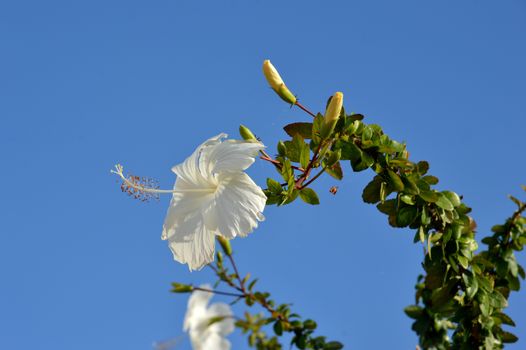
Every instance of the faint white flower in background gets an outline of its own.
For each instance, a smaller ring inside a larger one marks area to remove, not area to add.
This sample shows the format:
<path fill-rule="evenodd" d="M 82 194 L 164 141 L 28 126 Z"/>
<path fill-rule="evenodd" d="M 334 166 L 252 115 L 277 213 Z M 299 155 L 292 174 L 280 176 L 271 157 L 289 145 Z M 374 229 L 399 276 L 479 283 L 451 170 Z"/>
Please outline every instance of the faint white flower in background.
<path fill-rule="evenodd" d="M 211 293 L 198 290 L 194 290 L 189 298 L 187 311 L 185 316 L 183 330 L 189 333 L 190 339 L 194 350 L 228 350 L 232 347 L 230 343 L 225 337 L 234 331 L 234 323 L 232 311 L 229 305 L 224 303 L 215 303 L 209 306 L 208 305 L 213 293 Z M 208 289 L 212 288 L 208 285 L 203 285 L 199 288 Z M 218 317 L 220 320 L 211 324 L 210 321 Z"/>
<path fill-rule="evenodd" d="M 228 135 L 220 134 L 203 143 L 182 163 L 171 168 L 177 177 L 173 190 L 160 190 L 151 186 L 152 180 L 135 176 L 124 177 L 122 165 L 117 165 L 114 172 L 123 179 L 123 190 L 135 197 L 144 199 L 149 193 L 172 193 L 173 195 L 163 226 L 162 239 L 167 241 L 176 261 L 187 264 L 190 270 L 199 269 L 214 260 L 215 244 L 215 235 L 220 235 L 228 239 L 249 235 L 258 225 L 258 221 L 264 221 L 263 211 L 267 199 L 261 188 L 244 172 L 254 161 L 259 151 L 265 148 L 263 144 L 253 141 L 231 140 L 223 140 Z"/>

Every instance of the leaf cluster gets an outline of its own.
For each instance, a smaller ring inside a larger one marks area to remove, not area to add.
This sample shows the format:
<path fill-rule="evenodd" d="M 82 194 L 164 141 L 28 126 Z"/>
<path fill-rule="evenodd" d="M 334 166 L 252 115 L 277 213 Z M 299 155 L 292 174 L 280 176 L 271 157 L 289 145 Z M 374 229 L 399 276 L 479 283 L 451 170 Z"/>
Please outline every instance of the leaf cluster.
<path fill-rule="evenodd" d="M 409 160 L 405 145 L 389 139 L 377 125 L 366 125 L 356 120 L 347 131 L 348 140 L 342 137 L 334 144 L 334 149 L 341 149 L 341 160 L 348 158 L 354 171 L 372 169 L 376 175 L 363 190 L 362 199 L 367 203 L 376 204 L 378 210 L 388 216 L 388 223 L 394 227 L 408 227 L 415 230 L 414 242 L 424 242 L 426 251 L 423 267 L 425 272 L 418 280 L 416 287 L 416 304 L 405 309 L 406 313 L 415 320 L 412 327 L 419 336 L 420 344 L 427 349 L 495 349 L 518 339 L 514 335 L 502 329 L 502 325 L 514 325 L 513 321 L 501 311 L 508 306 L 507 300 L 511 291 L 517 291 L 520 287 L 520 278 L 525 279 L 524 269 L 516 262 L 514 251 L 522 250 L 526 239 L 524 235 L 524 219 L 520 216 L 525 206 L 517 198 L 512 199 L 520 208 L 504 225 L 494 226 L 494 236 L 485 238 L 482 242 L 489 245 L 488 250 L 475 254 L 478 246 L 475 236 L 475 222 L 469 215 L 471 209 L 462 202 L 461 196 L 451 191 L 439 191 L 434 188 L 439 178 L 428 174 L 429 164 L 424 161 L 415 163 Z M 453 328 L 453 340 L 449 339 L 447 332 Z"/>
<path fill-rule="evenodd" d="M 312 122 L 300 122 L 287 125 L 283 128 L 291 139 L 278 142 L 275 168 L 282 178 L 283 182 L 271 178 L 267 179 L 267 187 L 265 191 L 268 205 L 276 204 L 281 205 L 289 204 L 299 197 L 306 203 L 315 205 L 319 203 L 318 194 L 308 185 L 325 172 L 337 180 L 341 180 L 344 176 L 340 161 L 348 159 L 343 153 L 347 151 L 335 143 L 348 140 L 348 131 L 353 128 L 353 122 L 361 120 L 364 116 L 356 114 L 347 115 L 342 107 L 340 117 L 333 131 L 327 136 L 323 135 L 324 125 L 324 119 L 321 114 L 317 114 Z M 311 176 L 312 171 L 318 171 L 317 175 Z"/>
<path fill-rule="evenodd" d="M 502 311 L 508 306 L 509 293 L 520 289 L 520 280 L 525 278 L 524 269 L 517 263 L 514 252 L 522 250 L 525 242 L 524 233 L 524 220 L 521 215 L 525 205 L 517 199 L 511 198 L 520 208 L 505 224 L 493 227 L 494 235 L 481 240 L 489 248 L 477 255 L 478 244 L 475 238 L 476 223 L 469 214 L 471 210 L 456 192 L 436 189 L 439 179 L 428 173 L 429 165 L 427 161 L 414 162 L 410 160 L 405 144 L 390 139 L 378 125 L 366 125 L 361 114 L 346 115 L 343 109 L 333 133 L 323 138 L 319 134 L 323 124 L 323 118 L 319 113 L 312 123 L 294 123 L 286 126 L 285 130 L 292 139 L 278 144 L 278 159 L 283 166 L 276 167 L 283 177 L 285 185 L 269 178 L 267 193 L 270 204 L 287 204 L 295 199 L 309 175 L 302 166 L 312 164 L 312 168 L 320 167 L 338 180 L 343 177 L 341 162 L 348 161 L 353 171 L 358 172 L 370 169 L 374 172 L 374 177 L 363 190 L 362 197 L 364 202 L 376 205 L 379 211 L 387 215 L 389 225 L 399 228 L 407 227 L 415 230 L 414 241 L 423 243 L 426 252 L 423 263 L 424 273 L 417 279 L 415 300 L 416 304 L 408 307 L 405 311 L 414 321 L 412 328 L 418 334 L 421 347 L 428 349 L 491 349 L 502 348 L 503 344 L 516 341 L 516 336 L 501 327 L 505 325 L 514 326 L 514 321 Z M 313 154 L 308 163 L 304 155 L 308 145 L 305 140 L 310 140 L 308 147 Z M 330 164 L 330 171 L 324 167 Z"/>

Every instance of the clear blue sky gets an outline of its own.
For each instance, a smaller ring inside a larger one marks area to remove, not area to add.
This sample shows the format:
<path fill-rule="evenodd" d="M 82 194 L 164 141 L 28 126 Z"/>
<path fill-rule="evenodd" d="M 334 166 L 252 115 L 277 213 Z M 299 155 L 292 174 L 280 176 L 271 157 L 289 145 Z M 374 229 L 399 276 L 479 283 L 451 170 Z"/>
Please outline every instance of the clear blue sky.
<path fill-rule="evenodd" d="M 524 135 L 526 128 L 526 3 L 522 1 L 290 1 L 19 1 L 0 3 L 0 147 L 2 196 L 0 202 L 0 349 L 151 349 L 152 342 L 180 335 L 187 297 L 169 293 L 170 281 L 213 282 L 209 271 L 189 273 L 186 267 L 175 262 L 160 235 L 169 197 L 146 205 L 123 196 L 109 171 L 117 161 L 134 173 L 156 177 L 164 188 L 173 186 L 171 166 L 184 160 L 202 140 L 224 131 L 235 137 L 240 122 L 250 126 L 273 151 L 277 140 L 285 137 L 281 125 L 309 118 L 296 109 L 290 109 L 270 91 L 261 73 L 261 61 L 270 57 L 290 87 L 310 109 L 321 110 L 328 96 L 337 90 L 344 91 L 346 109 L 366 114 L 366 122 L 381 124 L 391 137 L 407 142 L 413 160 L 429 160 L 432 173 L 441 179 L 440 188 L 458 191 L 473 208 L 481 237 L 515 210 L 506 194 L 524 197 L 519 185 L 525 184 Z M 237 239 L 233 244 L 241 270 L 259 277 L 261 287 L 272 292 L 278 301 L 291 302 L 300 314 L 318 320 L 320 333 L 344 342 L 349 349 L 413 349 L 417 340 L 402 309 L 413 301 L 413 287 L 421 266 L 422 246 L 412 243 L 413 231 L 389 228 L 384 217 L 374 207 L 361 202 L 360 192 L 372 173 L 347 173 L 336 197 L 327 191 L 335 183 L 331 178 L 317 183 L 323 205 L 313 208 L 299 202 L 285 208 L 267 207 L 267 219 L 249 239 Z M 524 290 L 512 297 L 509 312 L 515 319 L 522 343 L 508 348 L 524 348 L 526 340 L 526 295 Z M 249 171 L 262 187 L 266 176 L 275 174 L 269 165 L 258 162 Z M 235 349 L 247 348 L 238 331 L 231 338 Z M 526 253 L 518 258 L 526 265 Z"/>

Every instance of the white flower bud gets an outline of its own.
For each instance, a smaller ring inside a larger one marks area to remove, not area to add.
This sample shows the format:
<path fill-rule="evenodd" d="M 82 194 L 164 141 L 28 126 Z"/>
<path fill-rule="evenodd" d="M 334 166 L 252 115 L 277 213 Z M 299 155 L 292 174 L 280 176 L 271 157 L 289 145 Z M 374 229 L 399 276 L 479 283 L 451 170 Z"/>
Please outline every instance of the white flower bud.
<path fill-rule="evenodd" d="M 336 92 L 333 96 L 329 104 L 325 113 L 325 123 L 328 124 L 335 122 L 338 120 L 343 104 L 343 93 L 339 92 Z"/>
<path fill-rule="evenodd" d="M 282 79 L 278 72 L 269 60 L 265 60 L 263 63 L 263 71 L 264 75 L 268 82 L 270 86 L 285 102 L 292 104 L 296 104 L 296 97 L 288 89 Z"/>
<path fill-rule="evenodd" d="M 325 115 L 324 123 L 321 132 L 322 139 L 328 137 L 332 132 L 339 118 L 342 109 L 343 103 L 343 93 L 337 91 L 333 96 L 326 110 Z"/>

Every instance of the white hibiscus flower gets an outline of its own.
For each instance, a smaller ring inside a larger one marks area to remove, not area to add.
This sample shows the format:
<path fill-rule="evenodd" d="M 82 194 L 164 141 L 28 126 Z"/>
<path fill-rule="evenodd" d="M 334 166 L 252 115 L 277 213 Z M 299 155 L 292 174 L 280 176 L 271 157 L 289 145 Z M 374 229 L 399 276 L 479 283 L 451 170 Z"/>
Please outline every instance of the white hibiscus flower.
<path fill-rule="evenodd" d="M 264 221 L 263 211 L 266 203 L 266 197 L 263 192 L 244 171 L 252 164 L 259 151 L 264 150 L 264 145 L 258 142 L 235 140 L 223 140 L 227 135 L 221 134 L 208 140 L 201 145 L 182 163 L 171 168 L 177 177 L 173 190 L 160 190 L 143 185 L 147 181 L 141 178 L 124 176 L 122 166 L 117 164 L 115 173 L 123 179 L 125 185 L 140 193 L 173 193 L 172 198 L 163 227 L 162 239 L 167 240 L 176 260 L 182 263 L 188 264 L 190 270 L 199 269 L 214 260 L 215 244 L 215 235 L 220 235 L 228 239 L 232 239 L 239 235 L 246 236 L 258 226 L 258 221 Z M 137 196 L 137 193 L 128 191 L 132 195 Z"/>
<path fill-rule="evenodd" d="M 234 331 L 234 322 L 231 309 L 229 305 L 224 303 L 214 303 L 208 307 L 209 300 L 213 297 L 211 293 L 198 290 L 194 290 L 191 295 L 188 302 L 188 306 L 184 321 L 184 331 L 188 332 L 194 350 L 230 350 L 231 344 L 225 337 Z M 211 324 L 210 321 L 217 317 L 223 317 L 225 318 Z M 210 285 L 202 285 L 201 288 L 206 289 L 210 289 Z"/>

